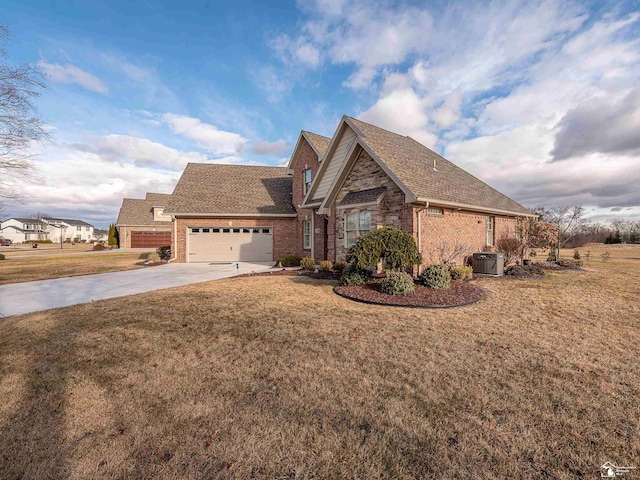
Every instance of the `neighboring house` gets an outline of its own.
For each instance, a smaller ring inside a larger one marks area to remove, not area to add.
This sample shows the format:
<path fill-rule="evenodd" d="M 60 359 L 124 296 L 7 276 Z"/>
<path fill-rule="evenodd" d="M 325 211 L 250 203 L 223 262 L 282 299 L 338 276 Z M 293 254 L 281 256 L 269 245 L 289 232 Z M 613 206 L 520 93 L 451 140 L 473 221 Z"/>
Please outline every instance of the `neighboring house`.
<path fill-rule="evenodd" d="M 19 218 L 10 218 L 0 223 L 0 238 L 5 238 L 9 239 L 14 243 L 21 243 L 27 240 L 45 240 L 49 239 L 49 233 L 47 230 L 47 225 L 43 222 L 37 219 Z"/>
<path fill-rule="evenodd" d="M 171 217 L 163 213 L 170 194 L 147 193 L 145 199 L 131 199 L 125 198 L 121 207 L 116 225 L 119 236 L 119 244 L 121 248 L 156 248 L 171 245 Z"/>
<path fill-rule="evenodd" d="M 349 247 L 363 234 L 372 229 L 388 226 L 399 228 L 412 234 L 426 263 L 433 263 L 435 249 L 465 244 L 469 254 L 475 251 L 492 249 L 497 238 L 515 235 L 516 218 L 533 217 L 530 211 L 411 138 L 344 116 L 331 139 L 305 131 L 301 133 L 287 168 L 199 164 L 188 164 L 164 211 L 173 216 L 173 250 L 177 261 L 272 261 L 285 254 L 311 256 L 316 260 L 344 261 Z"/>
<path fill-rule="evenodd" d="M 47 226 L 49 237 L 53 243 L 61 243 L 61 236 L 63 241 L 71 241 L 78 242 L 80 241 L 89 242 L 93 241 L 94 229 L 93 225 L 80 220 L 70 219 L 65 219 L 54 217 L 43 217 L 42 220 Z"/>
<path fill-rule="evenodd" d="M 108 230 L 102 229 L 96 229 L 94 228 L 93 236 L 93 240 L 96 242 L 107 242 L 108 240 Z"/>

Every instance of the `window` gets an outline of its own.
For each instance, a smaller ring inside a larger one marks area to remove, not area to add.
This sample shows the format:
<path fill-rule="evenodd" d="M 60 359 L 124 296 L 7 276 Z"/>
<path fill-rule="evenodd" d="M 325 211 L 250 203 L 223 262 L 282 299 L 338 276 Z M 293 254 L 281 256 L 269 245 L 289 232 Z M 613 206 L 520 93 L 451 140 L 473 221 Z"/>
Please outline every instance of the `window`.
<path fill-rule="evenodd" d="M 199 233 L 200 231 L 200 229 L 198 228 L 192 228 L 191 231 L 191 233 Z"/>
<path fill-rule="evenodd" d="M 311 249 L 311 221 L 304 221 L 303 224 L 304 241 L 303 248 L 306 249 Z"/>
<path fill-rule="evenodd" d="M 263 231 L 262 232 L 265 234 L 270 234 L 270 230 L 269 228 L 265 228 L 261 230 Z"/>
<path fill-rule="evenodd" d="M 210 231 L 210 229 L 208 228 L 203 228 L 202 231 L 204 233 L 209 233 Z"/>
<path fill-rule="evenodd" d="M 234 228 L 233 231 L 235 233 L 239 233 L 240 231 L 240 229 L 238 228 Z"/>
<path fill-rule="evenodd" d="M 85 227 L 85 229 L 86 231 L 90 231 L 90 227 Z"/>
<path fill-rule="evenodd" d="M 223 233 L 229 233 L 230 231 L 230 229 L 228 228 L 224 228 L 223 231 Z"/>
<path fill-rule="evenodd" d="M 303 182 L 304 184 L 303 189 L 303 193 L 306 195 L 310 188 L 312 180 L 312 174 L 311 169 L 307 169 L 303 171 Z"/>
<path fill-rule="evenodd" d="M 243 228 L 243 233 L 251 233 L 251 230 L 248 228 Z"/>
<path fill-rule="evenodd" d="M 260 229 L 256 228 L 254 228 L 253 231 L 253 233 L 259 233 L 260 231 Z"/>
<path fill-rule="evenodd" d="M 82 226 L 81 228 L 81 226 L 77 226 L 76 229 L 77 231 L 81 231 Z"/>
<path fill-rule="evenodd" d="M 371 212 L 365 211 L 358 211 L 360 212 L 350 213 L 346 215 L 346 246 L 349 247 L 355 244 L 358 237 L 366 233 L 371 230 Z"/>
<path fill-rule="evenodd" d="M 220 229 L 218 228 L 213 228 L 212 231 L 214 233 L 220 233 Z"/>
<path fill-rule="evenodd" d="M 489 246 L 493 246 L 494 244 L 494 229 L 495 217 L 490 216 L 486 216 L 486 245 Z"/>
<path fill-rule="evenodd" d="M 430 207 L 427 209 L 427 213 L 431 215 L 442 215 L 443 213 L 443 212 L 442 208 L 434 207 Z"/>

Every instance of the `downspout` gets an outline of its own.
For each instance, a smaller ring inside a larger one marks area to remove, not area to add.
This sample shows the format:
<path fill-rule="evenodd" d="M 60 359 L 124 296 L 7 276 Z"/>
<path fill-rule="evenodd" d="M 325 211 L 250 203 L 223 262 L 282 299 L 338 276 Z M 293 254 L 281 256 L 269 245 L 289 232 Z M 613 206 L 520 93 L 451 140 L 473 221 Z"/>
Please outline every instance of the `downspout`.
<path fill-rule="evenodd" d="M 169 259 L 167 263 L 169 264 L 175 260 L 177 259 L 176 253 L 177 249 L 177 221 L 174 215 L 171 216 L 172 220 L 174 233 L 173 237 L 175 244 L 175 248 L 172 248 L 172 258 Z"/>
<path fill-rule="evenodd" d="M 416 209 L 417 219 L 417 227 L 418 251 L 422 256 L 421 228 L 421 220 L 420 213 L 428 208 L 429 203 L 425 203 L 427 204 L 423 207 Z M 421 272 L 422 262 L 418 267 L 418 276 Z"/>

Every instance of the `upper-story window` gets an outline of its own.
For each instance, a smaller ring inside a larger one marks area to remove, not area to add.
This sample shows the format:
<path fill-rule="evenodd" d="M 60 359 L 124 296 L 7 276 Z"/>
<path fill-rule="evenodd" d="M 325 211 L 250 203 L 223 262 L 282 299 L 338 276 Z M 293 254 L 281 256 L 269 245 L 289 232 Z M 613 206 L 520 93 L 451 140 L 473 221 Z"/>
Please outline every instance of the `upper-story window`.
<path fill-rule="evenodd" d="M 77 226 L 76 229 L 77 231 L 81 231 L 82 227 L 81 226 Z"/>
<path fill-rule="evenodd" d="M 306 195 L 310 188 L 312 180 L 312 174 L 311 169 L 307 169 L 303 171 L 303 193 Z"/>

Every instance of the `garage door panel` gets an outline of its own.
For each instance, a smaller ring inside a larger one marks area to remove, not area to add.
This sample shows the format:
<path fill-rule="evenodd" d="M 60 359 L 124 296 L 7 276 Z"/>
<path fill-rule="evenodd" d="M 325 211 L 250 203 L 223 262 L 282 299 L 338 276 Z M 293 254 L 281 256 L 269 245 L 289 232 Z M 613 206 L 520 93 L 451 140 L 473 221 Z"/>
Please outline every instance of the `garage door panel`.
<path fill-rule="evenodd" d="M 272 261 L 272 245 L 273 241 L 272 228 L 268 227 L 231 227 L 227 228 L 196 227 L 189 229 L 189 247 L 188 262 L 204 262 L 208 261 L 219 262 L 250 261 L 256 261 L 267 262 Z"/>
<path fill-rule="evenodd" d="M 131 248 L 157 248 L 171 245 L 171 232 L 145 231 L 131 231 Z"/>

